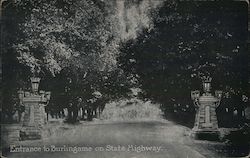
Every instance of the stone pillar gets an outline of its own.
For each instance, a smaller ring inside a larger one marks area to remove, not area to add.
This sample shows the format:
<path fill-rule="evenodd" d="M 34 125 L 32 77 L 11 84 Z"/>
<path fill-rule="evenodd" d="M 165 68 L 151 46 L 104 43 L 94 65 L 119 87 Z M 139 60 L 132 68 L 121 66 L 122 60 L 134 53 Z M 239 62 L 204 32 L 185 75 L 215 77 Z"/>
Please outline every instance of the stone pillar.
<path fill-rule="evenodd" d="M 39 82 L 38 83 L 38 85 L 32 85 L 32 92 L 27 92 L 19 91 L 19 97 L 21 104 L 23 104 L 25 108 L 25 112 L 20 133 L 21 140 L 41 139 L 44 125 L 46 124 L 46 120 L 45 107 L 50 99 L 50 92 L 46 92 L 42 91 L 38 92 L 38 88 Z M 34 80 L 36 81 L 41 81 L 39 80 Z"/>
<path fill-rule="evenodd" d="M 200 97 L 200 92 L 196 90 L 191 92 L 191 97 L 196 107 L 196 113 L 195 122 L 194 126 L 192 130 L 192 134 L 195 138 L 202 139 L 218 139 L 219 134 L 218 123 L 216 113 L 216 108 L 219 106 L 221 97 L 222 91 L 215 91 L 215 95 L 213 95 L 210 92 L 211 87 L 210 82 L 211 82 L 211 78 L 206 78 L 206 79 L 203 83 L 204 92 Z"/>

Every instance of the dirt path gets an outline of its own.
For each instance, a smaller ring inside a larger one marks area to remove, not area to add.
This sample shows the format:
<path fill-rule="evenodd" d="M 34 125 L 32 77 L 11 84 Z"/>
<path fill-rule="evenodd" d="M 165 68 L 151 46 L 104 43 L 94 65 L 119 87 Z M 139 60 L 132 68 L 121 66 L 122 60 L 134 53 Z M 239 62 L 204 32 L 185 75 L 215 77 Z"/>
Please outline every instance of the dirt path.
<path fill-rule="evenodd" d="M 47 139 L 40 141 L 27 141 L 22 143 L 23 146 L 37 146 L 41 147 L 42 152 L 22 153 L 12 153 L 7 157 L 20 158 L 33 158 L 37 157 L 42 158 L 105 158 L 205 158 L 204 156 L 192 148 L 192 141 L 188 135 L 190 131 L 190 129 L 177 125 L 167 121 L 146 121 L 140 122 L 109 122 L 97 123 L 99 122 L 91 123 L 81 123 L 77 125 L 64 125 L 56 135 Z M 72 151 L 54 151 L 55 150 L 59 150 L 59 146 L 63 150 L 69 149 L 69 147 L 83 147 L 79 150 L 85 150 L 76 152 Z M 44 145 L 51 150 L 48 152 L 44 152 Z M 206 151 L 206 155 L 209 155 L 210 151 Z"/>

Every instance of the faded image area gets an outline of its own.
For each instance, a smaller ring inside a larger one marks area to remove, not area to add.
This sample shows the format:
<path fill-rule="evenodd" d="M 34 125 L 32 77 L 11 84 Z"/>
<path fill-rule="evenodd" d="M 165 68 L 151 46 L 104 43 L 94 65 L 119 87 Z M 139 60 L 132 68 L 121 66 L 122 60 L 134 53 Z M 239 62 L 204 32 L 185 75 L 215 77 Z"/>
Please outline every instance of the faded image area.
<path fill-rule="evenodd" d="M 2 4 L 1 23 L 1 85 L 1 151 L 3 157 L 14 158 L 26 158 L 30 157 L 45 158 L 156 158 L 205 158 L 248 157 L 250 152 L 250 60 L 248 48 L 249 42 L 249 1 L 186 1 L 164 0 L 37 0 L 3 0 Z"/>

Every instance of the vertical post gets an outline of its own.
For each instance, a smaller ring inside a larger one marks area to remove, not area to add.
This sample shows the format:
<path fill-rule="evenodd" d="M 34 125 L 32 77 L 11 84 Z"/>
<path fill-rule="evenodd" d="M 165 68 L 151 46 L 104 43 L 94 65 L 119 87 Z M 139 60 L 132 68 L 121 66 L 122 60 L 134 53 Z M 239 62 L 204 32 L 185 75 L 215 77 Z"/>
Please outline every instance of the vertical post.
<path fill-rule="evenodd" d="M 207 106 L 205 108 L 205 115 L 206 119 L 205 117 L 205 123 L 208 124 L 210 123 L 210 108 L 211 107 Z"/>

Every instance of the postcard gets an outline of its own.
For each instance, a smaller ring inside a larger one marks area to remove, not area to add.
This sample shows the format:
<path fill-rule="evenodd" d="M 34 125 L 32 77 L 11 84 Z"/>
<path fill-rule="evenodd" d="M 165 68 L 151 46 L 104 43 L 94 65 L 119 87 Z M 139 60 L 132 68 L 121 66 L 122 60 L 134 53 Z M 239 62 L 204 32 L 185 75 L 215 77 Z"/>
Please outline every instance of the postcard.
<path fill-rule="evenodd" d="M 248 0 L 125 0 L 1 0 L 1 112 L 1 157 L 14 158 L 195 158 L 220 158 L 235 157 L 248 158 L 250 151 L 250 56 L 248 47 L 250 39 L 249 4 Z"/>

